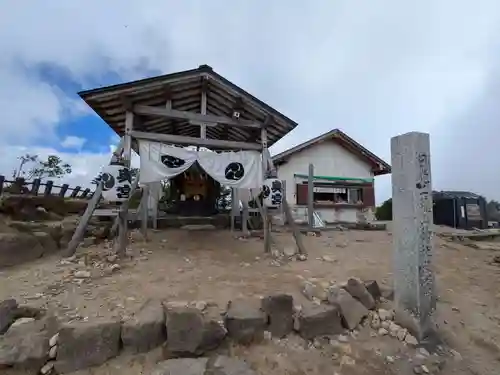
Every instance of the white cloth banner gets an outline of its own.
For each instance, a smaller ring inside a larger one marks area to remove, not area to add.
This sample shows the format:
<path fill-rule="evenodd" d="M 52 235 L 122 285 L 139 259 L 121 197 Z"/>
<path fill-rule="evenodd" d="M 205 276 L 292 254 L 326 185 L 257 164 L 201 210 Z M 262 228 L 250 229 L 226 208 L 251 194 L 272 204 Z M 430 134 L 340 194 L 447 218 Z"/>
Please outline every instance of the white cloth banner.
<path fill-rule="evenodd" d="M 226 152 L 218 153 L 206 151 L 198 151 L 198 162 L 204 171 L 222 185 L 239 188 L 261 188 L 263 183 L 263 177 L 261 157 L 257 151 Z"/>
<path fill-rule="evenodd" d="M 187 150 L 183 148 L 165 145 L 158 142 L 139 141 L 140 165 L 140 182 L 143 183 L 157 182 L 166 179 L 170 179 L 184 172 L 191 167 L 193 163 L 197 160 L 197 152 L 192 150 Z"/>
<path fill-rule="evenodd" d="M 139 140 L 140 162 L 140 183 L 148 183 L 172 178 L 186 171 L 196 160 L 207 174 L 222 185 L 245 189 L 261 189 L 263 182 L 262 162 L 260 153 L 256 151 L 227 152 L 219 153 L 208 151 L 198 151 L 165 145 L 161 143 Z"/>

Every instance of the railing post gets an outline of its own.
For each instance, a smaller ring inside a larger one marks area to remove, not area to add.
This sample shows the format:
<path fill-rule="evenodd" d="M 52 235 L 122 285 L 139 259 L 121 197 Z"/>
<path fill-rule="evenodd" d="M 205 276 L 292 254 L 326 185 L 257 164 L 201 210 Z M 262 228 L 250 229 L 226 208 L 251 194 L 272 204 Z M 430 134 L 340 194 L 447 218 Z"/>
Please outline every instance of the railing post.
<path fill-rule="evenodd" d="M 44 195 L 47 196 L 51 195 L 53 186 L 53 182 L 52 180 L 45 182 L 45 186 Z"/>
<path fill-rule="evenodd" d="M 67 184 L 63 184 L 59 192 L 59 196 L 61 197 L 65 197 L 65 195 L 69 187 L 69 185 Z"/>
<path fill-rule="evenodd" d="M 32 185 L 31 193 L 34 195 L 38 195 L 38 191 L 40 187 L 41 183 L 41 179 L 38 178 L 33 180 Z"/>

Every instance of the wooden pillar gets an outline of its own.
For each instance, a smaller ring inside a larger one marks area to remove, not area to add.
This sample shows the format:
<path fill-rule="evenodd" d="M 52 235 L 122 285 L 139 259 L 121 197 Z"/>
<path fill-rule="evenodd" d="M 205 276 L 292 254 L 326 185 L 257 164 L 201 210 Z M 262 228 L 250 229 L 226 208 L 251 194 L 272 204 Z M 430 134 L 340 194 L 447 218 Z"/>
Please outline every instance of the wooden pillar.
<path fill-rule="evenodd" d="M 310 229 L 314 229 L 314 168 L 313 164 L 309 164 L 308 177 L 308 198 L 307 202 L 308 206 L 308 224 Z"/>
<path fill-rule="evenodd" d="M 267 127 L 270 121 L 269 117 L 263 124 L 261 131 L 262 154 L 263 172 L 263 179 L 265 180 L 267 177 L 268 165 L 269 161 L 268 158 L 267 131 Z M 270 253 L 271 249 L 271 238 L 270 221 L 268 215 L 268 211 L 267 206 L 263 205 L 262 209 L 263 217 L 264 243 L 264 247 L 265 253 Z"/>
<path fill-rule="evenodd" d="M 142 189 L 142 194 L 141 201 L 140 205 L 141 209 L 140 213 L 141 217 L 141 229 L 144 240 L 147 240 L 147 232 L 149 217 L 149 187 L 146 183 Z"/>
<path fill-rule="evenodd" d="M 79 244 L 83 238 L 88 223 L 101 197 L 102 191 L 102 183 L 98 184 L 94 193 L 86 208 L 86 209 L 66 249 L 63 254 L 66 257 L 70 257 L 74 255 Z M 116 162 L 122 152 L 124 145 L 124 140 L 122 137 L 120 141 L 110 159 L 110 163 L 115 161 Z"/>
<path fill-rule="evenodd" d="M 206 77 L 203 77 L 202 80 L 201 105 L 201 114 L 206 116 L 207 112 L 207 96 L 208 82 Z M 207 138 L 206 133 L 206 125 L 207 124 L 204 123 L 200 124 L 200 137 L 201 139 L 205 139 Z"/>
<path fill-rule="evenodd" d="M 126 248 L 128 243 L 128 204 L 123 204 L 119 212 L 119 223 L 118 221 L 119 227 L 116 251 L 119 256 L 125 255 Z M 130 111 L 127 111 L 125 121 L 125 133 L 124 137 L 123 160 L 125 166 L 130 168 L 131 162 L 131 155 L 132 150 L 131 145 L 132 141 L 131 137 L 131 133 L 133 129 L 134 114 Z M 131 190 L 131 194 L 133 193 Z"/>

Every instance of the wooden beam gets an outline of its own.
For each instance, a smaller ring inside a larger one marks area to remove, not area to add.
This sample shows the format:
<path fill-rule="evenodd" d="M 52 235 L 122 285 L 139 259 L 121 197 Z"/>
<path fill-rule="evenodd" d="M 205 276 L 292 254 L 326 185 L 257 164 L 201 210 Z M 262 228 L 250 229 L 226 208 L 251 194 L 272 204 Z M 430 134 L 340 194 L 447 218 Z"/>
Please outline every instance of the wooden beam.
<path fill-rule="evenodd" d="M 130 135 L 134 138 L 167 143 L 171 144 L 190 145 L 210 148 L 240 150 L 251 150 L 260 151 L 262 147 L 258 144 L 242 142 L 211 139 L 199 139 L 201 138 L 183 136 L 154 133 L 150 133 L 137 131 L 132 131 Z"/>
<path fill-rule="evenodd" d="M 244 120 L 239 120 L 223 116 L 205 115 L 198 113 L 170 109 L 170 110 L 160 107 L 141 105 L 135 105 L 133 109 L 134 113 L 141 115 L 158 116 L 174 119 L 191 121 L 192 120 L 196 121 L 222 124 L 235 127 L 252 128 L 261 128 L 260 124 L 255 122 Z"/>

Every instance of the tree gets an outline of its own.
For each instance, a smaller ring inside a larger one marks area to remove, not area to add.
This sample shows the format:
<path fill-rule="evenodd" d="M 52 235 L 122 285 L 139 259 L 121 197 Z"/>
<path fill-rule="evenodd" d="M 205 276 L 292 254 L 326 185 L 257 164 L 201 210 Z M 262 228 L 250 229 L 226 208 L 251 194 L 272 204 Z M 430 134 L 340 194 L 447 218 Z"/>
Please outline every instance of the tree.
<path fill-rule="evenodd" d="M 392 198 L 389 198 L 389 199 L 382 203 L 382 205 L 376 208 L 375 215 L 377 220 L 387 221 L 392 220 Z"/>
<path fill-rule="evenodd" d="M 488 220 L 495 221 L 499 221 L 500 219 L 500 204 L 498 201 L 492 200 L 486 204 L 486 208 Z"/>
<path fill-rule="evenodd" d="M 63 162 L 59 156 L 53 155 L 49 155 L 46 161 L 39 161 L 37 156 L 35 160 L 38 164 L 30 170 L 28 174 L 28 179 L 35 178 L 59 178 L 63 176 L 72 172 L 72 168 L 70 164 Z"/>
<path fill-rule="evenodd" d="M 14 170 L 12 175 L 13 179 L 16 179 L 20 177 L 26 176 L 26 172 L 22 169 L 29 163 L 33 163 L 38 161 L 38 155 L 25 154 L 25 155 L 20 156 L 16 159 L 20 160 L 20 163 L 18 168 Z"/>

